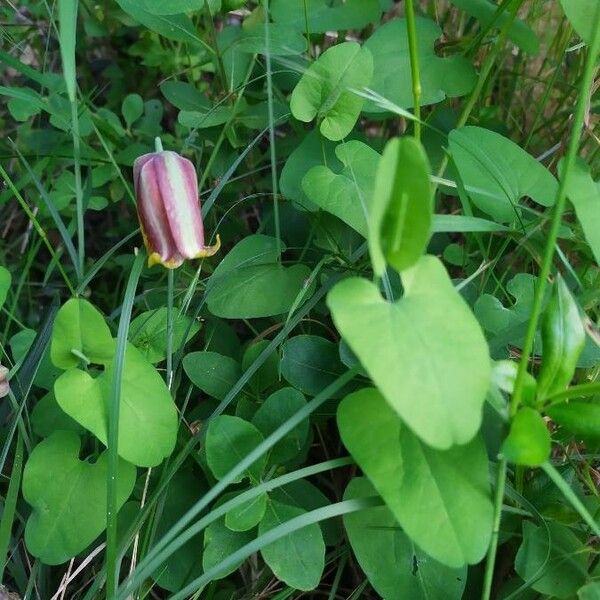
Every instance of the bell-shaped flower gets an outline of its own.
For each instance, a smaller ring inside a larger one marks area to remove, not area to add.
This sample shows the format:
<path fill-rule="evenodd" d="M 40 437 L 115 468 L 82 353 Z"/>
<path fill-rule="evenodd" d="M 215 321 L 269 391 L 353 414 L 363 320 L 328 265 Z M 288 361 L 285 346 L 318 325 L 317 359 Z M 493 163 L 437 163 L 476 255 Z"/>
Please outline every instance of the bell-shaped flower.
<path fill-rule="evenodd" d="M 159 139 L 157 139 L 157 151 L 140 156 L 135 160 L 133 168 L 134 184 L 138 215 L 144 240 L 148 253 L 148 265 L 161 264 L 168 268 L 175 268 L 181 265 L 184 260 L 211 256 L 217 252 L 220 246 L 220 238 L 216 235 L 216 245 L 205 247 L 204 230 L 200 206 L 196 173 L 192 162 L 173 151 L 163 151 Z"/>

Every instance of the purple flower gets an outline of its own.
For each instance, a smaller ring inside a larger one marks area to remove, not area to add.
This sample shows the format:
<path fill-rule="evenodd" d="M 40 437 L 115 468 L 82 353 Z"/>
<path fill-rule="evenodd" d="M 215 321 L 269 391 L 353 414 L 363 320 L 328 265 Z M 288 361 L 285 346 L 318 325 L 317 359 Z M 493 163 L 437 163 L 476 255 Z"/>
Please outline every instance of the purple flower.
<path fill-rule="evenodd" d="M 161 264 L 168 268 L 177 268 L 187 259 L 191 259 L 211 256 L 217 252 L 220 246 L 219 235 L 214 246 L 205 246 L 204 230 L 199 200 L 196 173 L 192 162 L 173 151 L 163 151 L 159 140 L 157 140 L 157 151 L 137 157 L 133 165 L 134 183 L 138 215 L 145 244 L 149 255 L 148 265 Z"/>

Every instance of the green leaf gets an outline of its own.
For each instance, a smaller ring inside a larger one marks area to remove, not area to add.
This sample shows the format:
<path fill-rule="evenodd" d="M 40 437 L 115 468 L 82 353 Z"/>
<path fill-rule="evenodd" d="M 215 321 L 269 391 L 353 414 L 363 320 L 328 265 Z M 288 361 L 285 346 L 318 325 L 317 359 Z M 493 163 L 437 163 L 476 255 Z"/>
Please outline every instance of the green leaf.
<path fill-rule="evenodd" d="M 206 435 L 206 456 L 208 464 L 214 476 L 218 479 L 222 478 L 264 440 L 263 436 L 253 424 L 238 417 L 227 415 L 220 415 L 210 420 Z M 253 484 L 259 481 L 268 456 L 263 455 L 246 471 L 236 479 L 236 483 L 242 480 L 248 476 Z"/>
<path fill-rule="evenodd" d="M 160 90 L 163 95 L 172 105 L 181 110 L 190 111 L 209 111 L 211 104 L 207 97 L 200 92 L 196 87 L 189 83 L 177 81 L 165 81 L 160 86 Z"/>
<path fill-rule="evenodd" d="M 58 7 L 59 39 L 63 70 L 63 74 L 68 95 L 70 101 L 75 103 L 76 97 L 76 69 L 75 58 L 76 36 L 78 5 L 77 0 L 58 0 Z"/>
<path fill-rule="evenodd" d="M 290 384 L 306 394 L 315 396 L 330 384 L 346 370 L 339 357 L 338 345 L 322 337 L 311 335 L 300 335 L 287 339 L 282 348 L 281 374 Z M 331 397 L 339 397 L 344 394 L 343 390 Z"/>
<path fill-rule="evenodd" d="M 121 110 L 123 116 L 128 128 L 144 114 L 144 102 L 142 98 L 139 94 L 129 94 L 124 99 L 122 103 Z"/>
<path fill-rule="evenodd" d="M 46 390 L 52 390 L 55 381 L 63 371 L 53 365 L 50 356 L 50 345 L 48 344 L 43 354 L 35 375 L 34 381 L 35 385 Z M 36 331 L 29 329 L 23 329 L 11 337 L 9 342 L 11 349 L 14 362 L 22 362 L 34 344 L 37 335 Z"/>
<path fill-rule="evenodd" d="M 279 370 L 280 361 L 278 352 L 271 352 L 258 369 L 252 376 L 248 382 L 249 386 L 258 393 L 262 392 L 266 389 L 276 384 L 280 381 Z M 271 343 L 267 340 L 261 340 L 248 346 L 244 352 L 242 359 L 242 371 L 246 372 L 254 362 Z"/>
<path fill-rule="evenodd" d="M 515 570 L 523 580 L 530 582 L 531 587 L 536 591 L 560 599 L 571 598 L 586 581 L 587 577 L 587 570 L 588 552 L 583 551 L 584 546 L 577 536 L 567 527 L 554 522 L 547 522 L 547 527 L 537 526 L 529 521 L 523 521 L 523 539 L 515 560 Z M 548 528 L 551 536 L 548 540 Z"/>
<path fill-rule="evenodd" d="M 578 590 L 577 594 L 578 600 L 600 600 L 600 582 L 596 581 L 597 582 L 591 582 L 585 585 Z"/>
<path fill-rule="evenodd" d="M 548 207 L 554 204 L 558 186 L 555 178 L 543 165 L 512 141 L 490 130 L 472 126 L 451 130 L 449 137 L 449 147 L 454 162 L 470 198 L 478 208 L 500 222 L 513 222 L 520 216 L 519 200 L 526 195 L 542 206 Z"/>
<path fill-rule="evenodd" d="M 365 43 L 365 47 L 370 50 L 373 58 L 373 78 L 369 88 L 402 108 L 411 108 L 414 103 L 410 65 L 410 56 L 407 32 L 406 20 L 398 18 L 381 25 Z M 463 57 L 456 55 L 445 58 L 438 57 L 434 51 L 435 41 L 442 36 L 441 30 L 435 22 L 427 18 L 416 17 L 417 52 L 418 56 L 422 94 L 420 100 L 422 106 L 440 102 L 446 98 L 462 96 L 470 92 L 476 81 L 475 71 L 470 62 Z M 364 105 L 364 112 L 377 113 L 386 111 L 370 101 Z"/>
<path fill-rule="evenodd" d="M 208 284 L 207 297 L 208 309 L 216 316 L 227 318 L 257 318 L 283 314 L 292 307 L 297 297 L 304 288 L 310 273 L 309 268 L 299 263 L 287 268 L 277 262 L 277 241 L 273 238 L 262 235 L 252 235 L 241 240 L 225 257 L 214 271 Z"/>
<path fill-rule="evenodd" d="M 57 431 L 34 448 L 24 468 L 22 490 L 24 498 L 34 508 L 26 524 L 25 537 L 28 551 L 46 564 L 61 564 L 87 548 L 106 527 L 107 469 L 107 452 L 102 453 L 94 464 L 79 460 L 80 440 L 75 432 Z M 132 492 L 135 483 L 136 471 L 134 466 L 122 460 L 118 464 L 117 507 L 121 507 Z"/>
<path fill-rule="evenodd" d="M 333 5 L 326 0 L 309 0 L 297 2 L 289 2 L 289 0 L 271 0 L 270 11 L 273 19 L 278 23 L 292 27 L 299 31 L 313 34 L 331 31 L 342 31 L 352 29 L 361 29 L 372 23 L 376 23 L 379 19 L 382 10 L 378 0 L 347 0 L 343 3 Z"/>
<path fill-rule="evenodd" d="M 492 23 L 494 28 L 502 29 L 510 18 L 510 10 L 504 10 L 499 17 L 496 17 L 499 5 L 487 0 L 449 0 L 453 4 L 481 22 L 484 27 Z M 525 52 L 532 55 L 537 55 L 539 51 L 539 41 L 536 34 L 526 23 L 516 17 L 508 30 L 508 38 L 511 40 Z"/>
<path fill-rule="evenodd" d="M 393 409 L 424 442 L 440 450 L 470 441 L 480 427 L 482 406 L 490 383 L 490 361 L 486 342 L 478 323 L 465 302 L 455 289 L 441 262 L 433 256 L 424 256 L 410 269 L 401 273 L 405 295 L 395 303 L 384 301 L 376 285 L 364 279 L 350 278 L 338 283 L 329 293 L 327 301 L 337 328 Z"/>
<path fill-rule="evenodd" d="M 542 465 L 550 456 L 551 440 L 549 431 L 541 415 L 534 409 L 527 407 L 522 407 L 517 413 L 512 420 L 509 434 L 502 444 L 501 452 L 508 461 L 515 464 L 533 467 Z"/>
<path fill-rule="evenodd" d="M 335 155 L 344 168 L 334 172 L 329 166 L 319 165 L 312 168 L 307 172 L 302 181 L 302 188 L 309 200 L 322 209 L 336 216 L 366 238 L 368 229 L 367 222 L 367 216 L 370 212 L 371 198 L 380 157 L 379 153 L 363 142 L 354 140 L 337 145 L 335 149 Z"/>
<path fill-rule="evenodd" d="M 461 215 L 437 214 L 433 215 L 432 230 L 434 233 L 445 232 L 504 232 L 510 231 L 509 227 L 481 218 Z"/>
<path fill-rule="evenodd" d="M 303 394 L 292 388 L 287 387 L 279 390 L 270 395 L 259 408 L 252 420 L 253 425 L 260 431 L 265 438 L 272 433 L 281 425 L 307 404 Z M 309 433 L 309 420 L 306 419 L 273 446 L 270 453 L 269 459 L 272 464 L 283 464 L 298 455 L 306 443 Z"/>
<path fill-rule="evenodd" d="M 31 420 L 34 432 L 41 437 L 48 437 L 55 431 L 61 430 L 70 431 L 80 434 L 84 433 L 84 428 L 62 410 L 57 402 L 53 392 L 47 392 L 36 404 L 33 409 L 31 416 Z"/>
<path fill-rule="evenodd" d="M 187 354 L 183 360 L 183 369 L 194 385 L 210 396 L 221 401 L 226 396 L 242 374 L 239 363 L 231 357 L 206 350 Z"/>
<path fill-rule="evenodd" d="M 598 2 L 595 0 L 560 0 L 561 7 L 577 33 L 587 44 L 591 44 L 594 31 L 594 23 L 598 28 Z"/>
<path fill-rule="evenodd" d="M 191 19 L 185 14 L 163 15 L 156 15 L 146 10 L 140 5 L 139 0 L 116 0 L 121 9 L 146 28 L 157 33 L 165 38 L 191 44 L 195 46 L 204 45 L 203 41 L 198 36 L 194 25 Z M 164 6 L 169 3 L 163 3 Z"/>
<path fill-rule="evenodd" d="M 193 11 L 204 11 L 205 2 L 209 5 L 211 15 L 221 9 L 221 0 L 169 0 L 169 3 L 162 0 L 141 0 L 141 5 L 145 10 L 154 15 L 173 15 Z"/>
<path fill-rule="evenodd" d="M 421 257 L 425 250 L 431 234 L 433 203 L 430 178 L 431 170 L 427 156 L 420 142 L 414 138 L 406 136 L 402 138 L 394 138 L 387 143 L 377 169 L 375 184 L 369 215 L 369 248 L 375 274 L 380 277 L 385 272 L 386 262 L 399 272 L 411 266 Z"/>
<path fill-rule="evenodd" d="M 585 440 L 600 441 L 600 404 L 593 402 L 585 402 L 571 401 L 549 407 L 545 412 L 551 419 L 575 435 Z"/>
<path fill-rule="evenodd" d="M 562 278 L 559 274 L 554 284 L 551 298 L 547 306 L 541 326 L 543 349 L 543 360 L 538 379 L 538 394 L 541 400 L 549 395 L 562 390 L 568 386 L 572 379 L 580 356 L 585 344 L 586 334 L 577 303 Z"/>
<path fill-rule="evenodd" d="M 582 159 L 578 158 L 570 172 L 567 180 L 566 193 L 574 208 L 579 222 L 582 228 L 585 238 L 591 249 L 597 264 L 600 265 L 600 182 L 596 182 L 592 179 L 589 167 Z M 559 166 L 559 173 L 562 173 L 563 162 Z"/>
<path fill-rule="evenodd" d="M 254 498 L 228 511 L 225 516 L 225 525 L 233 531 L 247 531 L 254 528 L 260 522 L 264 515 L 266 510 L 268 497 L 265 492 Z"/>
<path fill-rule="evenodd" d="M 225 559 L 251 541 L 255 538 L 255 532 L 252 531 L 244 532 L 233 531 L 226 527 L 224 516 L 208 525 L 204 533 L 204 550 L 202 559 L 203 567 L 205 572 L 221 564 Z M 223 571 L 218 574 L 214 579 L 220 579 L 225 577 L 238 569 L 242 561 L 238 565 L 234 565 L 230 568 Z"/>
<path fill-rule="evenodd" d="M 242 36 L 243 32 L 241 27 L 226 25 L 222 30 L 217 33 L 217 44 L 222 55 L 222 60 L 229 88 L 232 92 L 243 82 L 249 67 L 252 56 L 247 53 L 240 50 L 237 46 L 237 41 Z"/>
<path fill-rule="evenodd" d="M 273 56 L 280 56 L 299 55 L 306 51 L 307 47 L 307 42 L 303 35 L 292 28 L 274 23 L 269 23 L 269 43 L 268 48 L 266 38 L 265 23 L 256 23 L 249 27 L 242 27 L 242 33 L 235 43 L 235 47 L 240 51 L 252 54 L 267 54 L 267 52 Z"/>
<path fill-rule="evenodd" d="M 344 515 L 343 519 L 350 543 L 357 560 L 373 587 L 381 597 L 390 600 L 458 600 L 462 597 L 467 577 L 467 566 L 454 569 L 439 563 L 423 553 L 401 529 L 398 523 L 388 508 L 384 506 L 364 510 Z M 344 500 L 367 497 L 377 494 L 365 477 L 351 479 L 344 494 Z"/>
<path fill-rule="evenodd" d="M 292 93 L 290 106 L 293 116 L 301 121 L 310 122 L 317 118 L 320 131 L 326 138 L 336 141 L 344 138 L 350 133 L 359 116 L 364 100 L 353 92 L 369 85 L 373 71 L 373 62 L 369 51 L 355 42 L 345 42 L 327 49 L 305 72 Z"/>
<path fill-rule="evenodd" d="M 295 589 L 308 591 L 316 588 L 320 581 L 324 570 L 325 552 L 325 546 L 319 524 L 313 523 L 284 536 L 261 549 L 261 555 L 278 579 Z M 304 509 L 269 500 L 265 514 L 259 525 L 258 531 L 259 535 L 263 535 L 271 529 L 305 513 Z"/>
<path fill-rule="evenodd" d="M 133 345 L 127 344 L 121 387 L 118 452 L 121 457 L 135 465 L 149 467 L 157 465 L 172 452 L 176 442 L 177 426 L 177 411 L 168 388 L 156 370 Z M 110 363 L 104 372 L 95 378 L 88 372 L 73 368 L 62 374 L 57 380 L 54 387 L 57 403 L 66 413 L 97 437 L 103 444 L 107 442 L 108 405 L 112 398 L 111 389 L 114 372 L 114 363 Z"/>
<path fill-rule="evenodd" d="M 157 539 L 161 539 L 196 502 L 207 490 L 207 486 L 188 466 L 184 466 L 174 474 L 169 483 L 160 514 L 160 518 L 156 530 Z M 174 593 L 178 591 L 202 574 L 203 570 L 202 561 L 203 537 L 201 532 L 193 537 L 163 561 L 159 568 L 154 572 L 153 577 L 160 587 Z"/>
<path fill-rule="evenodd" d="M 167 353 L 167 307 L 162 307 L 139 314 L 131 323 L 129 330 L 129 340 L 143 355 L 150 362 L 155 364 L 165 360 Z M 200 324 L 187 315 L 175 314 L 173 320 L 173 348 L 175 352 L 200 331 Z"/>
<path fill-rule="evenodd" d="M 102 315 L 89 301 L 78 298 L 74 298 L 69 300 L 62 306 L 57 315 L 54 324 L 51 342 L 51 360 L 54 365 L 62 369 L 68 369 L 79 365 L 83 356 L 92 363 L 106 365 L 112 360 L 114 353 L 114 341 Z"/>
<path fill-rule="evenodd" d="M 385 502 L 404 531 L 422 550 L 441 563 L 454 568 L 479 562 L 486 553 L 492 530 L 492 504 L 489 497 L 488 464 L 485 448 L 480 437 L 463 446 L 455 446 L 445 451 L 436 450 L 425 445 L 405 427 L 377 390 L 368 387 L 348 396 L 339 405 L 337 419 L 342 441 Z"/>
<path fill-rule="evenodd" d="M 0 309 L 4 305 L 11 283 L 11 275 L 9 271 L 4 267 L 0 265 Z"/>

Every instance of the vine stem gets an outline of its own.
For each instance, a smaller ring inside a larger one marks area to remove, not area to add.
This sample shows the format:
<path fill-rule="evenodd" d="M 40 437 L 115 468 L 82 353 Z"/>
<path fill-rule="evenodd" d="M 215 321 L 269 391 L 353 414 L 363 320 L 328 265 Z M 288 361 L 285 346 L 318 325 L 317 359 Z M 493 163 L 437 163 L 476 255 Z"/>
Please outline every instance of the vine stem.
<path fill-rule="evenodd" d="M 420 102 L 422 90 L 420 81 L 416 24 L 413 0 L 405 0 L 405 11 L 408 41 L 409 46 L 412 86 L 415 119 L 414 124 L 414 132 L 416 139 L 420 141 L 421 134 L 420 107 Z"/>
<path fill-rule="evenodd" d="M 108 431 L 107 507 L 106 586 L 106 596 L 108 600 L 113 599 L 116 595 L 118 580 L 118 551 L 117 520 L 118 504 L 117 500 L 118 490 L 118 444 L 121 386 L 130 320 L 137 286 L 143 267 L 145 256 L 144 251 L 139 251 L 135 259 L 127 282 L 118 329 L 114 362 L 114 373 L 111 386 L 111 392 L 109 408 Z"/>
<path fill-rule="evenodd" d="M 541 268 L 535 290 L 532 309 L 509 407 L 509 412 L 511 419 L 516 414 L 522 399 L 525 378 L 540 316 L 541 316 L 543 299 L 552 265 L 556 243 L 566 203 L 566 191 L 570 173 L 575 161 L 581 138 L 586 108 L 594 77 L 596 57 L 600 49 L 600 26 L 595 31 L 590 45 L 575 109 L 571 134 L 554 207 L 550 228 L 545 245 Z M 494 513 L 494 527 L 487 558 L 482 600 L 489 600 L 491 592 L 501 515 L 501 510 L 506 480 L 507 465 L 505 460 L 500 460 L 498 467 Z M 600 3 L 596 9 L 595 22 L 600 21 Z"/>

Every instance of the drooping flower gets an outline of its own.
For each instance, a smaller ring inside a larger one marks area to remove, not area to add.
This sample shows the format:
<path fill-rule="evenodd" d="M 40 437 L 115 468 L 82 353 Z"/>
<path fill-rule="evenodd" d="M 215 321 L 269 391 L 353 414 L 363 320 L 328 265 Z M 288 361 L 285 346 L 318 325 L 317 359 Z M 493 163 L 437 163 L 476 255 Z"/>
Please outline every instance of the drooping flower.
<path fill-rule="evenodd" d="M 212 246 L 205 246 L 204 230 L 199 200 L 196 173 L 192 162 L 173 151 L 164 151 L 157 137 L 157 151 L 140 156 L 135 160 L 133 168 L 134 184 L 138 215 L 144 240 L 148 253 L 148 265 L 161 264 L 168 268 L 175 268 L 181 265 L 184 260 L 211 256 L 217 252 L 220 246 L 220 238 L 216 235 L 216 244 Z"/>

